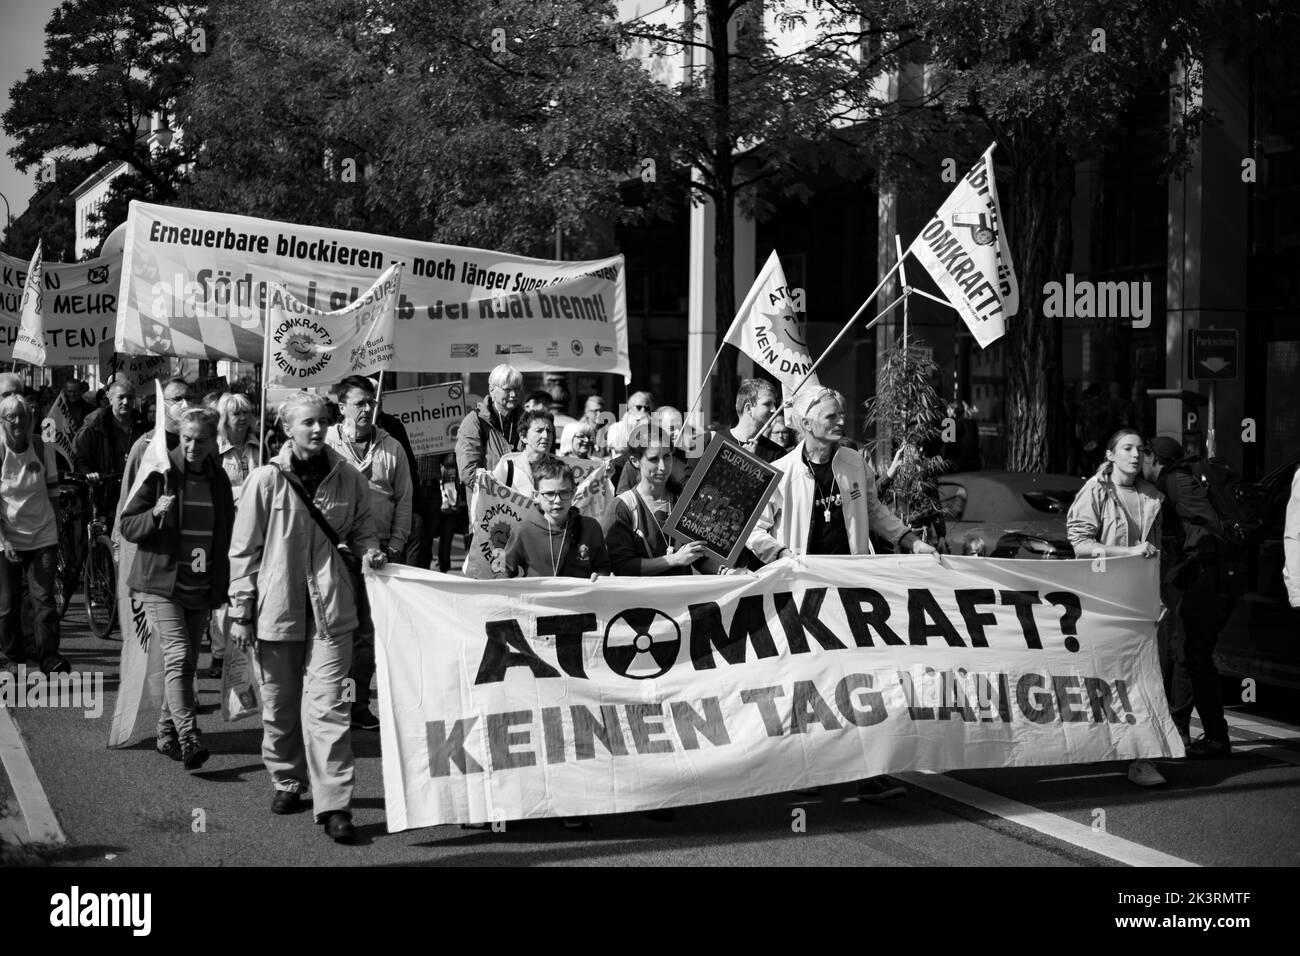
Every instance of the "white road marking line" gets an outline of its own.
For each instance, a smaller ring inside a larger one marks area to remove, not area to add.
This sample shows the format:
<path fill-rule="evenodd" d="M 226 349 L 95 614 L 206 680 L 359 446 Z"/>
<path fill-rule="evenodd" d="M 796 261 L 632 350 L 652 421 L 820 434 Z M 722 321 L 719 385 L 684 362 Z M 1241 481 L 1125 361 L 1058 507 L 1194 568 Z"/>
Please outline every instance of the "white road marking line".
<path fill-rule="evenodd" d="M 973 807 L 1087 851 L 1132 866 L 1156 866 L 1199 867 L 1195 863 L 1092 828 L 931 771 L 919 771 L 893 775 L 916 787 Z"/>
<path fill-rule="evenodd" d="M 7 709 L 0 706 L 0 758 L 12 786 L 25 822 L 31 843 L 66 843 L 67 839 L 60 826 L 32 764 L 20 734 Z"/>
<path fill-rule="evenodd" d="M 1230 711 L 1225 713 L 1225 719 L 1231 728 L 1247 733 L 1253 733 L 1270 739 L 1287 739 L 1300 737 L 1300 729 L 1266 723 L 1253 719 L 1240 716 Z"/>

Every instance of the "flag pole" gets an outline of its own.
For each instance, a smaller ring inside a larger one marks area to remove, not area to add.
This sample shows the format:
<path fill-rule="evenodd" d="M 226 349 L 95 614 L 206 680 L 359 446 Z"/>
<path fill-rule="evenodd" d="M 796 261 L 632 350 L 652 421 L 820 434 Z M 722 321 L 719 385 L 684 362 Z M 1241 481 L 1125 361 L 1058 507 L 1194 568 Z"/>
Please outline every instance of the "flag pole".
<path fill-rule="evenodd" d="M 265 465 L 266 448 L 269 437 L 267 430 L 267 402 L 269 389 L 268 384 L 270 365 L 270 346 L 269 311 L 271 290 L 269 288 L 263 306 L 263 328 L 264 338 L 261 375 L 261 413 L 262 417 L 261 440 L 259 444 L 259 466 Z M 276 427 L 272 423 L 271 428 Z"/>
<path fill-rule="evenodd" d="M 726 343 L 723 340 L 719 345 L 714 357 L 709 367 L 704 374 L 701 385 L 693 401 L 683 416 L 683 422 L 688 423 L 694 410 L 701 400 L 704 391 L 708 386 L 709 379 L 719 360 L 723 347 Z M 685 428 L 682 433 L 685 434 Z"/>
<path fill-rule="evenodd" d="M 902 286 L 903 304 L 903 344 L 906 349 L 907 343 L 909 316 L 909 299 L 911 290 L 907 282 L 905 269 L 903 265 L 904 253 L 899 236 L 896 232 L 895 237 L 896 254 L 899 266 L 899 275 Z"/>

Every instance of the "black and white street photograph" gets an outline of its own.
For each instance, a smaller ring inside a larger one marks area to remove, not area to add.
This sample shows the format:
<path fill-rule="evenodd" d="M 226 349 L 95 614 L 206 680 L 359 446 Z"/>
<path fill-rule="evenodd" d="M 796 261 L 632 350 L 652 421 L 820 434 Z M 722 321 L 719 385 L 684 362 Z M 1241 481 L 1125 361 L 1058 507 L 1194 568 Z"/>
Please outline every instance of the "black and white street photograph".
<path fill-rule="evenodd" d="M 776 867 L 977 869 L 950 920 L 1001 912 L 1008 878 L 1018 887 L 1017 920 L 1094 934 L 1183 929 L 1231 946 L 1244 930 L 1283 931 L 1285 870 L 1300 866 L 1300 404 L 1300 86 L 1300 5 L 1278 0 L 0 0 L 0 853 L 37 937 L 189 939 L 233 888 L 318 908 L 318 878 L 356 882 L 348 910 L 383 912 L 415 887 L 391 868 L 611 867 L 652 891 L 653 867 L 723 900 L 711 869 L 744 886 Z M 918 882 L 863 874 L 887 914 L 934 921 Z M 460 877 L 417 884 L 443 900 L 478 888 Z M 327 943 L 364 929 L 343 915 L 315 926 Z M 579 906 L 560 884 L 536 906 Z"/>

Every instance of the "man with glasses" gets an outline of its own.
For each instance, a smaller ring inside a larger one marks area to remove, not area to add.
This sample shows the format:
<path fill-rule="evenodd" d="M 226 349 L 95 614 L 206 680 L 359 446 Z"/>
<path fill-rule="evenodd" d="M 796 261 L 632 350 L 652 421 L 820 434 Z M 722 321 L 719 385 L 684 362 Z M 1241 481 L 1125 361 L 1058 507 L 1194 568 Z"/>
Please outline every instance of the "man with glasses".
<path fill-rule="evenodd" d="M 374 386 L 365 376 L 354 375 L 343 379 L 334 391 L 343 420 L 326 431 L 326 444 L 367 479 L 372 527 L 389 562 L 402 562 L 412 525 L 413 483 L 406 455 L 399 442 L 376 424 L 377 406 Z M 375 673 L 374 626 L 363 577 L 358 567 L 352 570 L 352 580 L 358 603 L 358 627 L 354 633 L 352 665 L 349 676 L 354 680 L 355 694 L 351 708 L 351 725 L 353 729 L 376 731 L 380 722 L 370 709 L 370 685 Z"/>
<path fill-rule="evenodd" d="M 493 368 L 489 378 L 489 395 L 481 401 L 475 410 L 468 413 L 462 421 L 458 432 L 455 452 L 458 472 L 462 483 L 470 487 L 480 471 L 491 471 L 505 454 L 517 450 L 520 438 L 518 424 L 522 412 L 521 395 L 523 380 L 521 373 L 507 363 Z"/>
<path fill-rule="evenodd" d="M 166 443 L 169 453 L 180 444 L 180 417 L 189 407 L 197 407 L 197 403 L 191 400 L 189 383 L 177 375 L 165 382 L 163 393 L 164 408 L 155 411 L 155 429 L 160 423 L 164 429 Z M 144 454 L 153 435 L 153 428 L 136 440 L 126 459 L 116 510 L 113 516 L 115 527 L 117 517 L 126 503 L 125 497 L 130 491 Z M 116 403 L 114 403 L 114 414 L 116 414 Z M 116 530 L 113 536 L 116 542 Z"/>
<path fill-rule="evenodd" d="M 94 481 L 105 475 L 123 473 L 133 445 L 147 432 L 147 427 L 134 405 L 136 390 L 130 381 L 119 377 L 108 386 L 107 394 L 110 402 L 108 409 L 89 416 L 75 440 L 75 467 Z M 106 487 L 102 483 L 96 486 L 94 493 L 100 496 L 97 506 L 107 521 L 113 521 L 115 501 L 105 500 Z"/>
<path fill-rule="evenodd" d="M 860 454 L 839 444 L 844 437 L 844 397 L 833 388 L 808 389 L 795 398 L 790 417 L 804 438 L 791 451 L 771 464 L 781 473 L 776 489 L 748 540 L 748 547 L 765 564 L 793 555 L 862 555 L 874 553 L 868 536 L 873 532 L 896 543 L 899 551 L 934 554 L 937 550 L 917 537 L 908 526 L 878 500 L 874 471 Z M 861 800 L 876 800 L 903 795 L 903 787 L 882 775 L 861 782 L 858 795 Z"/>
<path fill-rule="evenodd" d="M 625 452 L 629 436 L 636 426 L 650 421 L 656 407 L 653 394 L 647 391 L 637 391 L 630 395 L 623 419 L 611 425 L 607 433 L 607 443 L 612 454 L 621 455 Z"/>

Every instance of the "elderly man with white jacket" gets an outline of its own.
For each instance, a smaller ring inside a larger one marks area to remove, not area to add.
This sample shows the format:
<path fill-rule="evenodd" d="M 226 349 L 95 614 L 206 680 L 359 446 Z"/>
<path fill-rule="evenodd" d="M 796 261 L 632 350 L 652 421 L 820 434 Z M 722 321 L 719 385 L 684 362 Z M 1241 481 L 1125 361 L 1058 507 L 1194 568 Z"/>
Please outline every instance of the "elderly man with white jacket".
<path fill-rule="evenodd" d="M 782 473 L 775 491 L 749 538 L 748 547 L 766 564 L 790 554 L 873 554 L 868 532 L 872 531 L 914 553 L 934 553 L 935 549 L 920 540 L 910 528 L 878 500 L 874 470 L 861 454 L 838 443 L 844 436 L 844 397 L 832 388 L 806 389 L 794 402 L 790 417 L 804 437 L 791 451 L 771 464 Z"/>
<path fill-rule="evenodd" d="M 790 417 L 804 438 L 787 454 L 771 463 L 781 473 L 776 489 L 748 540 L 748 546 L 765 564 L 793 554 L 830 555 L 865 555 L 873 552 L 868 536 L 871 530 L 913 553 L 935 553 L 935 549 L 921 540 L 877 499 L 874 471 L 861 454 L 838 444 L 844 436 L 844 397 L 832 388 L 808 389 L 795 398 Z M 859 799 L 876 800 L 902 795 L 904 788 L 883 774 L 863 781 L 859 786 Z"/>

